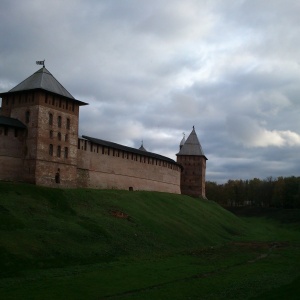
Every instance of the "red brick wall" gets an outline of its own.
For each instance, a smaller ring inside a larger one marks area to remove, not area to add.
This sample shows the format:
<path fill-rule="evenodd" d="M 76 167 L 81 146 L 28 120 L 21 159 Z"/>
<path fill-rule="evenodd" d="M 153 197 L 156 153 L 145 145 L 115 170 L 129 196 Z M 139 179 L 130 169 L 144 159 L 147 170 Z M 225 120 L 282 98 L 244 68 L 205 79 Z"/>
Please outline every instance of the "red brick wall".
<path fill-rule="evenodd" d="M 69 187 L 76 187 L 77 171 L 77 150 L 78 128 L 78 105 L 69 100 L 66 106 L 67 100 L 50 94 L 40 93 L 38 100 L 38 116 L 37 120 L 38 128 L 36 137 L 37 139 L 37 147 L 36 151 L 37 165 L 35 176 L 37 184 L 41 185 Z M 60 177 L 59 183 L 55 182 L 55 176 L 58 172 Z M 50 144 L 53 148 L 51 155 L 50 151 Z M 52 116 L 52 122 L 50 122 L 50 113 Z"/>
<path fill-rule="evenodd" d="M 40 185 L 58 187 L 91 187 L 95 188 L 124 189 L 159 191 L 174 193 L 180 193 L 180 178 L 181 170 L 178 165 L 148 157 L 101 147 L 81 139 L 78 150 L 78 123 L 79 107 L 76 102 L 41 91 L 17 93 L 3 97 L 3 107 L 2 114 L 19 120 L 27 125 L 27 137 L 23 136 L 23 139 L 13 139 L 12 135 L 0 141 L 0 162 L 2 167 L 0 171 L 0 179 L 22 180 Z M 52 123 L 48 121 L 52 114 Z M 68 149 L 66 157 L 64 149 Z M 52 144 L 52 153 L 49 151 Z M 29 114 L 29 120 L 25 117 Z"/>
<path fill-rule="evenodd" d="M 80 143 L 78 153 L 78 186 L 108 189 L 122 189 L 127 190 L 131 187 L 135 190 L 141 190 L 158 191 L 174 193 L 180 193 L 180 169 L 177 165 L 157 160 L 152 158 L 148 161 L 148 157 L 121 151 L 115 151 L 111 148 L 108 155 L 108 149 L 101 146 L 93 145 L 88 141 L 80 139 Z"/>
<path fill-rule="evenodd" d="M 179 155 L 181 156 L 177 156 L 177 162 L 183 166 L 183 170 L 181 176 L 181 193 L 187 195 L 194 197 L 198 197 L 200 196 L 205 198 L 205 180 L 206 164 L 206 160 L 204 156 L 183 156 Z"/>
<path fill-rule="evenodd" d="M 25 149 L 25 130 L 5 127 L 0 125 L 0 180 L 22 180 L 23 158 L 24 153 Z"/>
<path fill-rule="evenodd" d="M 79 105 L 74 101 L 70 100 L 42 91 L 18 93 L 4 97 L 2 104 L 4 107 L 3 111 L 5 115 L 19 120 L 25 124 L 28 128 L 26 141 L 24 144 L 24 161 L 22 167 L 18 172 L 23 174 L 23 180 L 41 185 L 45 185 L 52 186 L 55 181 L 55 175 L 59 169 L 60 177 L 60 186 L 69 187 L 75 187 L 77 175 L 77 150 L 78 128 L 78 121 Z M 48 152 L 51 144 L 53 148 L 52 155 Z M 49 123 L 50 114 L 52 114 L 52 124 Z M 58 118 L 62 118 L 60 124 L 58 124 Z M 30 116 L 28 121 L 26 117 L 27 113 Z M 60 154 L 58 149 L 60 146 Z"/>

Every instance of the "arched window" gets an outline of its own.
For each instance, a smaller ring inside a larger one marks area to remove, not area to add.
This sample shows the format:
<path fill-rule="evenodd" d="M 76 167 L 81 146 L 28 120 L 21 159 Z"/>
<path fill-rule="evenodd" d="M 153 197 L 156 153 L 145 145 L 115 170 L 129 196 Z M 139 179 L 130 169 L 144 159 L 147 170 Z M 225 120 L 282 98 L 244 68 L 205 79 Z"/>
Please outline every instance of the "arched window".
<path fill-rule="evenodd" d="M 57 123 L 58 121 L 58 127 L 61 128 L 62 119 L 61 116 L 58 116 Z"/>
<path fill-rule="evenodd" d="M 49 146 L 49 155 L 52 156 L 53 156 L 53 146 L 51 143 Z"/>
<path fill-rule="evenodd" d="M 52 140 L 53 136 L 53 132 L 54 131 L 50 130 L 49 135 L 49 136 Z"/>
<path fill-rule="evenodd" d="M 49 125 L 53 125 L 53 114 L 51 113 L 49 113 Z"/>
<path fill-rule="evenodd" d="M 68 142 L 68 134 L 66 134 L 65 137 L 65 142 Z"/>
<path fill-rule="evenodd" d="M 28 123 L 29 123 L 30 119 L 30 111 L 26 111 L 25 116 L 25 122 Z"/>
<path fill-rule="evenodd" d="M 61 141 L 61 133 L 59 131 L 57 135 L 59 141 Z"/>

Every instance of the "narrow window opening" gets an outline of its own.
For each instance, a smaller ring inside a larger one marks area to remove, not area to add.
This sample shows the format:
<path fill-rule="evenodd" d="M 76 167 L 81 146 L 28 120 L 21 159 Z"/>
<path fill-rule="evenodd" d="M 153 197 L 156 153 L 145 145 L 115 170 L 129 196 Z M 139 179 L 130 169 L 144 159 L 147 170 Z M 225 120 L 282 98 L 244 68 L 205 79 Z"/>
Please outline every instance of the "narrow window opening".
<path fill-rule="evenodd" d="M 57 157 L 61 157 L 61 146 L 58 146 L 57 149 Z"/>
<path fill-rule="evenodd" d="M 28 124 L 30 120 L 30 111 L 26 111 L 25 116 L 25 122 Z"/>
<path fill-rule="evenodd" d="M 69 131 L 70 128 L 70 120 L 71 119 L 67 118 L 67 122 L 66 127 Z"/>
<path fill-rule="evenodd" d="M 64 152 L 64 158 L 68 158 L 68 147 L 65 147 Z"/>
<path fill-rule="evenodd" d="M 53 114 L 51 113 L 49 113 L 49 125 L 53 125 Z"/>
<path fill-rule="evenodd" d="M 53 146 L 51 143 L 49 146 L 49 155 L 52 156 L 53 156 Z"/>
<path fill-rule="evenodd" d="M 58 116 L 58 120 L 57 118 L 58 123 L 58 127 L 61 128 L 62 119 L 61 116 Z"/>

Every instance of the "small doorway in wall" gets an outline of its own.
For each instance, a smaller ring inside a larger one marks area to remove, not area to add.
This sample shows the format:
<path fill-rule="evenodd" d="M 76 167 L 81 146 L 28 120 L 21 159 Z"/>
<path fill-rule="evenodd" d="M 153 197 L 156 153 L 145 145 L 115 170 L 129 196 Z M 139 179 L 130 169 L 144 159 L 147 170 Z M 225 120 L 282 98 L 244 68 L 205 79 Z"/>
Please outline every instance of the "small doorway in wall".
<path fill-rule="evenodd" d="M 129 187 L 129 191 L 133 191 L 133 187 Z"/>
<path fill-rule="evenodd" d="M 55 183 L 59 184 L 60 182 L 60 169 L 58 168 L 56 173 L 55 176 Z"/>

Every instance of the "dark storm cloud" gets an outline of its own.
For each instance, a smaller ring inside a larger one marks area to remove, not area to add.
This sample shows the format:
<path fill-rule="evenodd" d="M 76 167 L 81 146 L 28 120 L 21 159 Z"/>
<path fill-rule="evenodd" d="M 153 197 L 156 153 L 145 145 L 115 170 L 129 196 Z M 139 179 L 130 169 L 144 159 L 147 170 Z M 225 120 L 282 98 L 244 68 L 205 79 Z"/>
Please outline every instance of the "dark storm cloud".
<path fill-rule="evenodd" d="M 260 1 L 256 0 L 218 1 L 180 0 L 142 2 L 136 0 L 114 1 L 82 1 L 5 0 L 0 2 L 0 32 L 2 39 L 0 47 L 0 92 L 7 91 L 37 70 L 33 62 L 46 58 L 46 67 L 66 88 L 77 99 L 88 102 L 89 106 L 82 107 L 80 117 L 80 134 L 88 135 L 138 148 L 143 140 L 146 149 L 175 159 L 183 132 L 188 135 L 194 125 L 208 160 L 207 167 L 207 180 L 224 182 L 229 179 L 299 175 L 300 119 L 300 53 L 299 4 L 295 1 Z"/>

